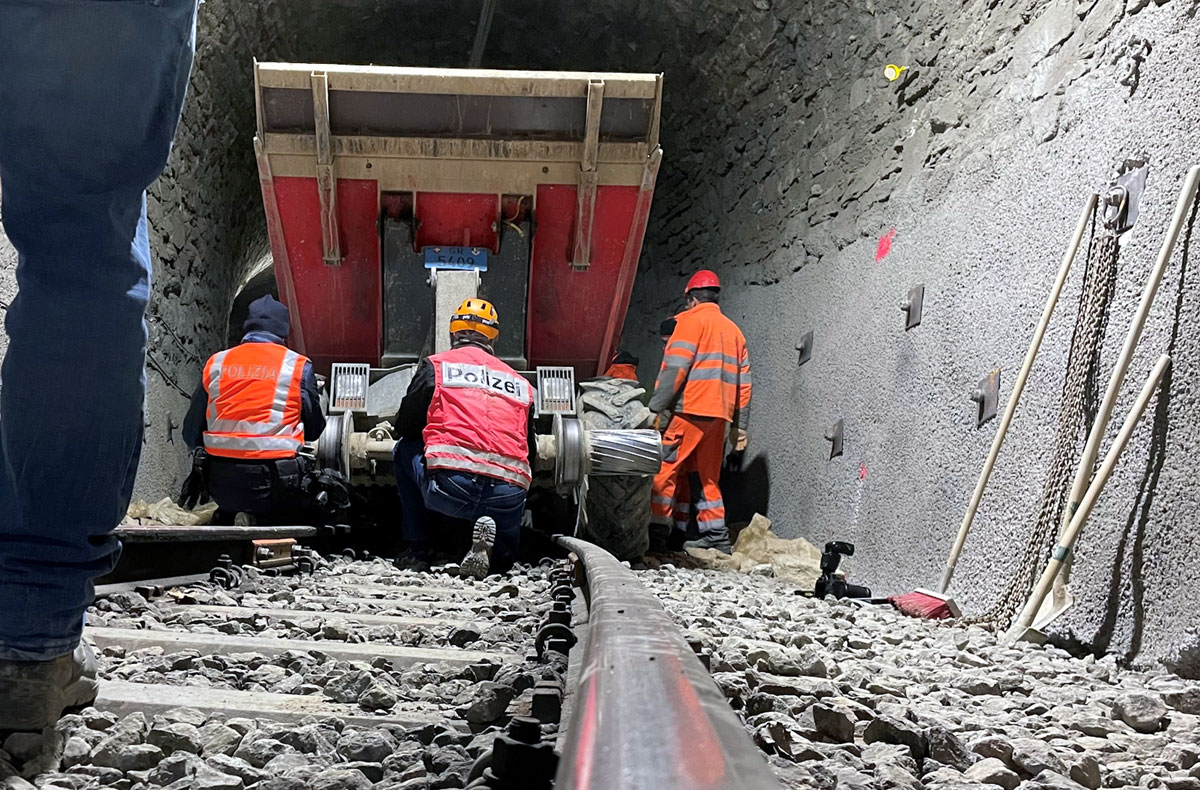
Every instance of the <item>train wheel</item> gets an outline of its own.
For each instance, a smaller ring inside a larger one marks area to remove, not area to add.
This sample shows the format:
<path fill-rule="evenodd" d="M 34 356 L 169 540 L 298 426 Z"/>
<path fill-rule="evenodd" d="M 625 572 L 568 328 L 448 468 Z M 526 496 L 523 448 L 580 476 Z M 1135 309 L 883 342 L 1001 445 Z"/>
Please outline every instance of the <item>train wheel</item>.
<path fill-rule="evenodd" d="M 639 561 L 647 550 L 651 492 L 651 478 L 647 476 L 589 476 L 582 487 L 579 519 L 581 536 L 605 549 L 621 560 Z M 640 399 L 645 391 L 637 382 L 613 378 L 602 378 L 579 383 L 581 394 L 577 401 L 577 413 L 587 429 L 635 429 L 652 427 L 653 415 Z"/>

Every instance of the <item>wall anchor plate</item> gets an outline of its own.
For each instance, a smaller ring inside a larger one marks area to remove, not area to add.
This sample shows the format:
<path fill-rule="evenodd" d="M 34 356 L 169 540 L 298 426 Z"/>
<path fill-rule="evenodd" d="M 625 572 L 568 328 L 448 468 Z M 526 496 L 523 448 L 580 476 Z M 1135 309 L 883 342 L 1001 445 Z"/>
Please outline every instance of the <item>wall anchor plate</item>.
<path fill-rule="evenodd" d="M 900 304 L 900 310 L 906 313 L 905 330 L 907 331 L 921 324 L 923 310 L 924 284 L 915 286 L 909 290 L 906 297 Z"/>
<path fill-rule="evenodd" d="M 1112 234 L 1121 235 L 1132 229 L 1139 215 L 1141 197 L 1144 191 L 1148 175 L 1148 164 L 1141 160 L 1125 160 L 1119 167 L 1116 175 L 1102 194 L 1101 216 L 1105 226 Z"/>
<path fill-rule="evenodd" d="M 980 381 L 975 390 L 971 393 L 970 398 L 977 403 L 976 429 L 990 420 L 996 417 L 999 397 L 1000 368 L 996 368 Z"/>
<path fill-rule="evenodd" d="M 838 419 L 824 438 L 831 443 L 830 460 L 839 457 L 843 454 L 844 419 Z"/>
<path fill-rule="evenodd" d="M 795 347 L 798 354 L 798 365 L 803 365 L 811 359 L 813 340 L 813 331 L 810 330 L 802 336 L 801 340 Z"/>

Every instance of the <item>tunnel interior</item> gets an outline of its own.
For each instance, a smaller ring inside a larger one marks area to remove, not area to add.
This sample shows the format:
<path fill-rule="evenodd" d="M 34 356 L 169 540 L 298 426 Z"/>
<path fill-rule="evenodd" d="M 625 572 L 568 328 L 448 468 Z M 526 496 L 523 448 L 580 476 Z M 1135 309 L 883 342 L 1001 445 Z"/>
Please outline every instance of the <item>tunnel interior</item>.
<path fill-rule="evenodd" d="M 683 277 L 698 268 L 714 268 L 723 279 L 722 306 L 749 338 L 755 385 L 748 467 L 729 478 L 734 520 L 765 509 L 780 536 L 855 542 L 854 579 L 885 595 L 935 583 L 995 430 L 995 421 L 978 425 L 971 390 L 997 368 L 1004 403 L 1081 208 L 1124 159 L 1143 158 L 1151 168 L 1140 219 L 1122 250 L 1099 367 L 1106 378 L 1164 234 L 1184 172 L 1195 163 L 1200 107 L 1188 62 L 1200 31 L 1199 0 L 927 0 L 904 7 L 873 2 L 620 0 L 550 6 L 532 0 L 499 0 L 483 57 L 485 68 L 663 72 L 663 165 L 622 344 L 641 358 L 641 380 L 652 383 L 661 357 L 658 322 L 682 308 Z M 269 290 L 268 250 L 253 154 L 252 60 L 465 67 L 481 9 L 477 0 L 428 3 L 343 0 L 208 0 L 200 9 L 196 66 L 174 153 L 148 199 L 156 266 L 151 309 L 147 435 L 137 494 L 147 500 L 174 494 L 187 465 L 178 429 L 204 359 L 234 336 L 246 298 Z M 1078 548 L 1072 584 L 1078 603 L 1057 627 L 1061 639 L 1194 672 L 1197 637 L 1187 613 L 1200 603 L 1200 545 L 1192 528 L 1200 486 L 1189 471 L 1200 436 L 1200 336 L 1189 226 L 1176 251 L 1119 403 L 1110 438 L 1155 356 L 1170 349 L 1173 373 L 1109 483 Z M 960 564 L 957 594 L 970 605 L 985 608 L 1016 573 L 1044 492 L 1087 249 L 1064 292 Z M 924 320 L 908 330 L 898 306 L 915 286 L 924 286 Z M 841 420 L 845 450 L 835 457 L 825 436 Z"/>

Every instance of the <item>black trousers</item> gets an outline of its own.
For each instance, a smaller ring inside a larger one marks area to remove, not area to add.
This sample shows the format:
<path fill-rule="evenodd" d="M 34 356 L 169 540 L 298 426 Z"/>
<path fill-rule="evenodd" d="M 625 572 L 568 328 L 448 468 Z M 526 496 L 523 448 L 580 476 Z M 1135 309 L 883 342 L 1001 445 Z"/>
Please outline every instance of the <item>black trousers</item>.
<path fill-rule="evenodd" d="M 279 525 L 307 523 L 312 518 L 314 502 L 301 490 L 301 484 L 309 466 L 309 459 L 299 458 L 258 461 L 247 461 L 211 456 L 207 458 L 205 475 L 209 494 L 219 507 L 218 520 L 232 520 L 236 513 L 243 512 L 253 515 L 258 523 Z"/>

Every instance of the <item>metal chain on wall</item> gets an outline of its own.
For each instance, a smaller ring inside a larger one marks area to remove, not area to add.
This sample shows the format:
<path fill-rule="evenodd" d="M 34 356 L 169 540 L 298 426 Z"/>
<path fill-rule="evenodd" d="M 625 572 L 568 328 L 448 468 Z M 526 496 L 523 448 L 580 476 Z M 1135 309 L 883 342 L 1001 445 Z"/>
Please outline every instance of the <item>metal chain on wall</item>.
<path fill-rule="evenodd" d="M 1083 445 L 1094 418 L 1098 396 L 1098 370 L 1117 274 L 1118 238 L 1105 230 L 1091 240 L 1078 313 L 1072 337 L 1059 412 L 1059 423 L 1035 525 L 1028 539 L 1016 571 L 999 599 L 981 614 L 967 619 L 967 623 L 1006 628 L 1031 592 L 1035 578 L 1047 561 L 1059 528 Z"/>

